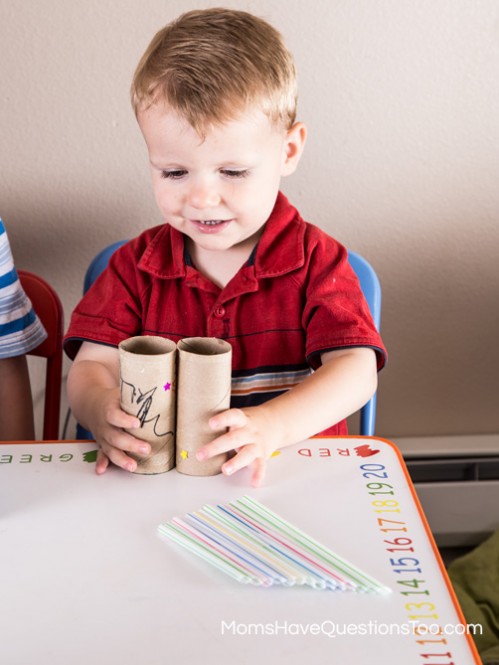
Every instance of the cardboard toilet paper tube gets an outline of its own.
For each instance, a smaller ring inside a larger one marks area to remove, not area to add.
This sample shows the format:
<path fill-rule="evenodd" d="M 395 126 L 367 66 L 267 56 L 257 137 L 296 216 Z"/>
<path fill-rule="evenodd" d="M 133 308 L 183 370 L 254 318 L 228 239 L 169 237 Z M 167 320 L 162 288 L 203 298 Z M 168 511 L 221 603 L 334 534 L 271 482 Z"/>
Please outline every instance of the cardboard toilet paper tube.
<path fill-rule="evenodd" d="M 178 382 L 176 467 L 179 472 L 190 475 L 208 476 L 220 473 L 222 464 L 228 459 L 228 454 L 222 454 L 201 462 L 196 459 L 195 454 L 204 445 L 220 435 L 209 427 L 208 422 L 211 417 L 220 412 L 228 409 L 230 405 L 231 385 L 232 348 L 229 343 L 217 338 L 200 338 L 185 338 L 178 343 Z"/>
<path fill-rule="evenodd" d="M 128 431 L 134 436 L 151 444 L 151 452 L 147 457 L 129 453 L 138 463 L 136 473 L 143 474 L 156 474 L 166 472 L 174 466 L 175 458 L 176 373 L 176 344 L 170 340 L 154 336 L 136 336 L 123 341 L 119 346 L 121 401 L 121 408 L 128 413 L 138 417 L 141 422 L 140 428 Z"/>

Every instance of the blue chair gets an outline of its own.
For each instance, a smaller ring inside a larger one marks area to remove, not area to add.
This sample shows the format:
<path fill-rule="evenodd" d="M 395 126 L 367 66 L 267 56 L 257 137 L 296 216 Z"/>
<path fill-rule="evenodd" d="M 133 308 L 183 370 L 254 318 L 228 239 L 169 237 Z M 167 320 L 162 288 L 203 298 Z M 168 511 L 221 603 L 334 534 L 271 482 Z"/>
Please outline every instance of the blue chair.
<path fill-rule="evenodd" d="M 87 269 L 84 279 L 84 286 L 83 291 L 85 294 L 93 283 L 106 267 L 112 254 L 120 247 L 128 241 L 125 240 L 121 240 L 110 245 L 101 250 L 94 258 Z"/>
<path fill-rule="evenodd" d="M 359 279 L 360 285 L 369 307 L 375 326 L 379 331 L 381 310 L 381 289 L 379 280 L 372 266 L 361 256 L 354 252 L 348 252 L 348 258 L 351 266 Z M 101 250 L 91 262 L 86 272 L 84 280 L 84 294 L 101 273 L 105 269 L 112 254 L 127 241 L 123 240 L 114 243 Z M 360 435 L 374 436 L 376 413 L 376 393 L 360 411 Z M 78 425 L 78 438 L 91 438 L 90 434 Z"/>
<path fill-rule="evenodd" d="M 111 244 L 103 249 L 96 255 L 87 268 L 84 278 L 84 282 L 83 293 L 85 294 L 107 266 L 110 258 L 117 249 L 127 242 L 125 239 Z M 77 423 L 76 428 L 76 438 L 80 440 L 93 440 L 93 434 Z"/>
<path fill-rule="evenodd" d="M 379 280 L 373 268 L 363 257 L 356 253 L 349 251 L 348 254 L 349 263 L 358 277 L 362 291 L 367 302 L 375 325 L 378 330 L 380 326 L 381 310 L 381 288 Z M 360 435 L 373 436 L 375 431 L 376 407 L 376 392 L 371 399 L 364 405 L 360 411 Z"/>

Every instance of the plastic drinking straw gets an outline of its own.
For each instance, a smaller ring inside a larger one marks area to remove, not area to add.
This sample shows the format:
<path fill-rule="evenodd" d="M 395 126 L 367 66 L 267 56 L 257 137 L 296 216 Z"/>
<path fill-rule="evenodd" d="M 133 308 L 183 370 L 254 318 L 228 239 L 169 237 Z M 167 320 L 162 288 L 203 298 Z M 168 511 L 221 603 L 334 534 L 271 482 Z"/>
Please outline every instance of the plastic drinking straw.
<path fill-rule="evenodd" d="M 163 524 L 158 527 L 158 532 L 162 535 L 167 537 L 185 548 L 237 580 L 242 583 L 261 584 L 258 579 L 250 575 L 239 566 L 228 562 L 215 554 L 207 548 L 203 547 L 192 538 L 181 532 L 173 526 L 168 524 Z"/>
<path fill-rule="evenodd" d="M 345 576 L 366 589 L 384 593 L 391 591 L 379 582 L 356 567 L 346 561 L 285 520 L 275 513 L 271 511 L 262 504 L 248 496 L 245 496 L 228 505 L 234 506 L 234 502 L 244 513 L 244 508 L 251 513 L 256 519 L 260 518 L 265 523 L 269 523 L 274 526 L 278 530 L 288 535 L 303 545 L 306 549 L 310 549 L 326 561 L 330 562 L 340 570 Z"/>
<path fill-rule="evenodd" d="M 297 566 L 307 572 L 306 583 L 319 588 L 328 587 L 332 589 L 346 590 L 350 589 L 354 590 L 357 587 L 346 578 L 341 576 L 335 571 L 325 567 L 322 563 L 312 558 L 306 551 L 301 551 L 295 543 L 291 541 L 287 541 L 284 537 L 268 528 L 264 528 L 253 521 L 249 521 L 250 528 L 254 529 L 258 534 L 259 539 L 267 543 L 282 557 L 289 559 Z M 221 510 L 226 510 L 237 519 L 244 519 L 249 520 L 244 515 L 235 509 L 230 510 L 222 507 Z"/>
<path fill-rule="evenodd" d="M 245 496 L 226 505 L 206 505 L 197 511 L 186 515 L 183 519 L 175 518 L 168 524 L 160 525 L 158 531 L 240 582 L 266 586 L 277 584 L 288 586 L 299 585 L 308 585 L 318 589 L 368 591 L 387 594 L 391 590 L 343 559 L 290 523 L 251 497 Z"/>
<path fill-rule="evenodd" d="M 323 588 L 329 584 L 332 588 L 337 586 L 337 582 L 324 575 L 323 572 L 312 567 L 288 550 L 280 545 L 274 538 L 268 536 L 260 529 L 256 528 L 243 517 L 237 515 L 227 507 L 221 506 L 214 508 L 206 506 L 203 510 L 213 513 L 220 519 L 224 519 L 235 525 L 233 528 L 238 529 L 244 534 L 247 540 L 256 542 L 261 549 L 263 545 L 273 559 L 276 559 L 281 569 L 285 567 L 294 572 L 295 583 L 304 584 L 309 584 L 314 587 Z"/>
<path fill-rule="evenodd" d="M 225 530 L 228 535 L 225 535 L 222 531 L 215 527 L 194 516 L 188 515 L 185 519 L 191 523 L 194 528 L 199 530 L 208 538 L 235 556 L 243 560 L 247 565 L 268 576 L 271 582 L 281 584 L 288 582 L 288 579 L 279 571 L 279 560 L 270 561 L 256 548 L 249 546 L 236 536 L 234 536 Z M 289 580 L 294 583 L 294 580 Z"/>
<path fill-rule="evenodd" d="M 212 528 L 218 533 L 222 532 L 229 538 L 232 543 L 237 543 L 244 553 L 251 552 L 261 564 L 265 565 L 274 571 L 274 578 L 277 572 L 280 583 L 289 585 L 300 584 L 304 584 L 303 575 L 300 570 L 286 565 L 279 556 L 262 542 L 262 540 L 254 537 L 250 538 L 246 537 L 241 529 L 235 528 L 229 523 L 227 528 L 218 522 L 211 519 L 208 516 L 197 513 L 196 516 L 200 523 Z"/>
<path fill-rule="evenodd" d="M 358 569 L 344 560 L 304 533 L 258 502 L 248 497 L 243 497 L 243 499 L 237 500 L 243 513 L 249 512 L 252 517 L 266 525 L 271 525 L 276 528 L 279 532 L 287 535 L 294 541 L 303 546 L 308 550 L 315 554 L 324 561 L 334 566 L 340 573 L 361 590 L 382 590 L 384 587 L 371 577 L 367 576 Z M 251 505 L 246 505 L 246 498 Z"/>
<path fill-rule="evenodd" d="M 201 541 L 202 545 L 214 551 L 217 555 L 231 563 L 236 564 L 252 577 L 258 580 L 258 583 L 268 586 L 272 584 L 273 581 L 271 577 L 259 568 L 253 565 L 244 557 L 240 556 L 226 548 L 221 547 L 220 544 L 211 539 L 206 537 L 203 533 L 189 525 L 185 521 L 175 517 L 172 523 L 180 529 L 196 540 Z"/>

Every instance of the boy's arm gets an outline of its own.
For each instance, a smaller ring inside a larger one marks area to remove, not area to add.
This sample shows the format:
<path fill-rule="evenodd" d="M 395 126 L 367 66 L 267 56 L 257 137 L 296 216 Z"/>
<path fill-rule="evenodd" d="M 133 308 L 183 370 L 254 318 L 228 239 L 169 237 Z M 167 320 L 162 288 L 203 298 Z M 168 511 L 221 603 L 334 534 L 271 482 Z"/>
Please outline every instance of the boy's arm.
<path fill-rule="evenodd" d="M 80 424 L 91 432 L 100 446 L 96 467 L 96 473 L 104 473 L 110 461 L 126 470 L 134 471 L 138 463 L 125 453 L 132 452 L 143 456 L 150 453 L 150 445 L 134 437 L 123 430 L 137 428 L 141 425 L 139 419 L 124 412 L 120 407 L 119 366 L 119 352 L 117 348 L 88 342 L 84 342 L 79 350 L 68 375 L 68 398 L 73 413 Z"/>
<path fill-rule="evenodd" d="M 0 359 L 0 402 L 2 414 L 0 421 L 0 440 L 30 440 L 34 439 L 33 407 L 29 375 L 26 357 L 23 355 Z"/>
<path fill-rule="evenodd" d="M 252 484 L 257 487 L 262 484 L 266 459 L 277 449 L 303 440 L 342 420 L 362 407 L 375 392 L 377 385 L 376 354 L 371 348 L 361 347 L 329 352 L 322 354 L 322 366 L 300 384 L 287 392 L 259 406 L 242 409 L 231 409 L 211 418 L 210 425 L 213 429 L 229 428 L 229 431 L 203 447 L 198 453 L 198 459 L 206 459 L 220 453 L 236 449 L 238 453 L 222 466 L 224 474 L 230 474 L 250 464 L 254 465 Z"/>

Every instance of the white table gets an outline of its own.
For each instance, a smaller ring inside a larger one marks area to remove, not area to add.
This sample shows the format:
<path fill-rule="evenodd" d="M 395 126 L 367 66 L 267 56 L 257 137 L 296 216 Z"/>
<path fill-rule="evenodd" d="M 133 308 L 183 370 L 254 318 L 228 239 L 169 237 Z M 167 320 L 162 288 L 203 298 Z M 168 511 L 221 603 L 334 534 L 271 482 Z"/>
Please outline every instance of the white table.
<path fill-rule="evenodd" d="M 189 478 L 174 471 L 158 476 L 133 475 L 114 467 L 101 477 L 83 457 L 96 449 L 92 442 L 0 443 L 0 664 L 5 665 L 125 665 L 285 663 L 325 663 L 432 665 L 464 665 L 480 662 L 469 636 L 457 634 L 429 634 L 424 631 L 459 631 L 463 620 L 401 458 L 394 446 L 380 439 L 350 438 L 314 439 L 285 450 L 270 460 L 265 487 L 252 490 L 247 470 L 230 477 Z M 156 533 L 157 525 L 207 504 L 223 503 L 247 494 L 254 497 L 393 590 L 388 596 L 313 590 L 307 587 L 268 588 L 243 586 Z M 378 489 L 374 483 L 390 484 L 392 494 L 368 494 Z M 414 631 L 416 616 L 423 626 Z M 379 451 L 364 457 L 357 454 Z"/>

